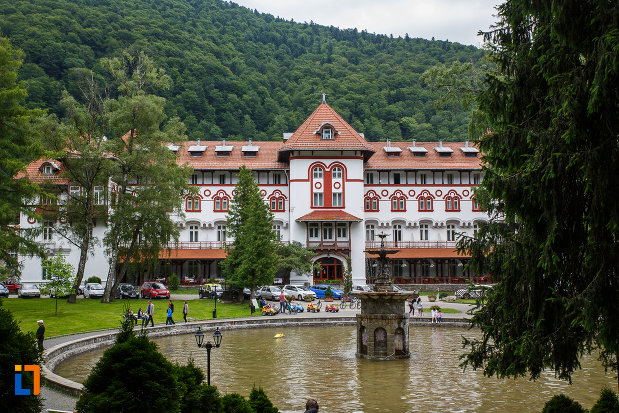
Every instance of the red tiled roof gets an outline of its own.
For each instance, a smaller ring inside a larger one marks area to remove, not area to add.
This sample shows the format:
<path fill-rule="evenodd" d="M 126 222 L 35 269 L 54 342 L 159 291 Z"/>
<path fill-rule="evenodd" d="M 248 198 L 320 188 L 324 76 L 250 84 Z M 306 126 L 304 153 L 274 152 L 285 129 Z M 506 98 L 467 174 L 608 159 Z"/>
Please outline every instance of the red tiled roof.
<path fill-rule="evenodd" d="M 41 158 L 32 162 L 26 166 L 25 171 L 21 171 L 16 175 L 16 179 L 28 178 L 33 182 L 39 184 L 46 183 L 63 184 L 67 184 L 68 180 L 61 175 L 64 169 L 61 163 L 55 160 L 47 158 Z M 46 163 L 50 163 L 60 168 L 59 170 L 54 169 L 54 174 L 50 175 L 46 175 L 41 172 L 41 167 Z"/>
<path fill-rule="evenodd" d="M 188 151 L 189 146 L 198 146 L 198 141 L 186 141 L 181 144 L 177 152 L 178 164 L 185 164 L 196 169 L 238 169 L 243 165 L 250 169 L 287 169 L 289 164 L 278 162 L 277 153 L 282 146 L 282 142 L 274 141 L 268 141 L 252 142 L 253 147 L 260 147 L 255 157 L 245 157 L 242 151 L 242 147 L 248 145 L 248 141 L 226 141 L 226 146 L 231 146 L 232 150 L 227 157 L 217 156 L 214 147 L 222 145 L 222 141 L 200 141 L 201 146 L 207 146 L 200 157 L 191 157 Z"/>
<path fill-rule="evenodd" d="M 159 251 L 159 259 L 184 260 L 222 260 L 226 258 L 226 251 L 223 249 L 175 249 L 167 250 L 168 249 Z"/>
<path fill-rule="evenodd" d="M 316 210 L 295 220 L 300 222 L 307 221 L 362 221 L 362 219 L 356 217 L 350 214 L 340 210 Z"/>
<path fill-rule="evenodd" d="M 362 150 L 370 153 L 374 150 L 359 133 L 352 128 L 346 121 L 326 103 L 321 103 L 318 107 L 281 147 L 280 152 L 284 152 L 292 150 L 312 149 L 331 150 Z M 333 140 L 322 140 L 319 131 L 324 124 L 330 124 L 336 132 Z"/>
<path fill-rule="evenodd" d="M 401 249 L 396 253 L 388 256 L 392 259 L 413 259 L 442 258 L 468 258 L 468 255 L 459 255 L 457 250 L 455 250 L 448 248 L 411 248 L 409 249 Z M 366 258 L 376 258 L 376 255 L 368 254 L 366 251 Z"/>
<path fill-rule="evenodd" d="M 416 142 L 414 146 L 426 148 L 427 152 L 424 157 L 414 157 L 412 152 L 408 148 L 413 146 L 411 142 L 391 142 L 391 147 L 397 147 L 402 150 L 399 157 L 388 157 L 387 152 L 382 148 L 386 146 L 385 142 L 369 142 L 376 152 L 368 161 L 365 166 L 366 169 L 398 169 L 398 168 L 427 170 L 436 169 L 481 169 L 481 153 L 474 157 L 466 157 L 460 148 L 466 145 L 462 142 L 443 142 L 442 146 L 453 150 L 450 157 L 440 157 L 438 152 L 434 148 L 439 146 L 440 142 Z"/>

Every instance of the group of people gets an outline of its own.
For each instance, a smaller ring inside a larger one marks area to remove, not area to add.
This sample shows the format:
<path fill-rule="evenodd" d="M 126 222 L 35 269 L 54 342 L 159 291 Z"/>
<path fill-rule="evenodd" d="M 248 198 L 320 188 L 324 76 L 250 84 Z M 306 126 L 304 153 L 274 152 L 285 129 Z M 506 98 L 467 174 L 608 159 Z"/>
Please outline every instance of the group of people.
<path fill-rule="evenodd" d="M 142 320 L 142 327 L 148 327 L 149 321 L 152 327 L 154 327 L 154 321 L 153 319 L 155 307 L 151 300 L 149 301 L 145 312 L 140 308 L 137 313 L 136 324 L 138 319 Z M 173 318 L 174 308 L 174 304 L 172 300 L 170 300 L 168 306 L 167 312 L 166 325 L 171 325 L 175 324 Z M 184 301 L 183 309 L 182 312 L 184 321 L 187 322 L 188 309 L 188 305 L 187 301 Z"/>
<path fill-rule="evenodd" d="M 418 316 L 421 317 L 423 313 L 423 306 L 422 301 L 420 296 L 416 299 L 411 297 L 408 301 L 409 307 L 409 315 L 415 316 L 415 307 L 417 307 L 418 312 Z"/>
<path fill-rule="evenodd" d="M 442 321 L 442 310 L 441 312 L 440 308 L 432 308 L 431 311 L 431 322 L 432 324 L 437 323 L 441 323 Z"/>

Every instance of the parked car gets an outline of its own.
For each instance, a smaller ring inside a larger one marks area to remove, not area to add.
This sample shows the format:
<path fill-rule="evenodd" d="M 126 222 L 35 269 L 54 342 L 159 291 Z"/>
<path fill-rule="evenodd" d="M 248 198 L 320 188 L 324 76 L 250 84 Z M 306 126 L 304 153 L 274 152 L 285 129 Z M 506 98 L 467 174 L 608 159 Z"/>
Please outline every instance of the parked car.
<path fill-rule="evenodd" d="M 352 291 L 355 292 L 369 292 L 373 291 L 373 287 L 369 285 L 358 285 L 354 286 Z"/>
<path fill-rule="evenodd" d="M 17 281 L 11 280 L 6 280 L 1 282 L 9 291 L 9 293 L 13 293 L 16 294 L 21 286 Z"/>
<path fill-rule="evenodd" d="M 7 287 L 2 284 L 0 284 L 0 296 L 2 296 L 6 298 L 8 298 L 10 292 L 9 291 Z"/>
<path fill-rule="evenodd" d="M 56 296 L 56 294 L 54 288 L 50 288 L 49 293 L 49 297 L 51 298 L 55 298 Z M 65 298 L 69 296 L 69 293 L 62 293 L 64 294 L 59 294 L 57 298 Z"/>
<path fill-rule="evenodd" d="M 255 294 L 256 298 L 263 298 L 266 300 L 270 300 L 275 301 L 279 300 L 279 296 L 281 292 L 281 288 L 274 286 L 264 286 L 255 291 Z"/>
<path fill-rule="evenodd" d="M 223 287 L 219 284 L 210 283 L 202 285 L 199 289 L 199 298 L 211 298 L 216 297 L 220 299 L 223 293 Z"/>
<path fill-rule="evenodd" d="M 482 298 L 486 291 L 492 288 L 492 286 L 486 285 L 474 285 L 465 289 L 460 289 L 455 292 L 456 299 L 475 299 Z"/>
<path fill-rule="evenodd" d="M 114 298 L 120 299 L 127 298 L 125 299 L 134 298 L 140 298 L 137 289 L 133 285 L 126 283 L 121 283 L 114 292 Z"/>
<path fill-rule="evenodd" d="M 315 292 L 317 298 L 324 298 L 325 296 L 325 292 L 329 286 L 330 285 L 324 284 L 318 284 L 310 287 L 311 291 Z M 331 291 L 333 292 L 333 297 L 336 299 L 340 299 L 343 294 L 344 294 L 342 290 L 337 289 L 333 287 L 331 287 Z"/>
<path fill-rule="evenodd" d="M 32 284 L 34 285 L 22 285 L 19 289 L 17 293 L 18 297 L 21 298 L 32 297 L 36 298 L 40 298 L 41 294 L 41 293 L 37 286 L 37 285 Z"/>
<path fill-rule="evenodd" d="M 141 294 L 142 298 L 165 298 L 170 299 L 170 293 L 168 289 L 160 282 L 145 282 L 141 288 Z"/>
<path fill-rule="evenodd" d="M 292 296 L 296 299 L 300 301 L 304 301 L 306 300 L 311 301 L 316 298 L 316 293 L 312 291 L 307 287 L 303 286 L 285 285 L 283 288 L 284 294 L 287 296 Z"/>
<path fill-rule="evenodd" d="M 104 289 L 102 285 L 98 283 L 86 283 L 84 289 L 84 298 L 101 298 L 104 294 Z"/>

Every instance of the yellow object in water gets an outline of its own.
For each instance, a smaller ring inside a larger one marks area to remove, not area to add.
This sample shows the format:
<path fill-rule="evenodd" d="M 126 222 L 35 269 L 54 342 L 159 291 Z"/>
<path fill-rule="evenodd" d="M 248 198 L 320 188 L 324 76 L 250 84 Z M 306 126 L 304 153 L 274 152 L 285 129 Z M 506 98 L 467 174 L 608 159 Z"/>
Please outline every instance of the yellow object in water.
<path fill-rule="evenodd" d="M 282 333 L 278 333 L 280 334 L 277 334 L 273 337 L 276 338 L 280 338 L 284 336 Z"/>

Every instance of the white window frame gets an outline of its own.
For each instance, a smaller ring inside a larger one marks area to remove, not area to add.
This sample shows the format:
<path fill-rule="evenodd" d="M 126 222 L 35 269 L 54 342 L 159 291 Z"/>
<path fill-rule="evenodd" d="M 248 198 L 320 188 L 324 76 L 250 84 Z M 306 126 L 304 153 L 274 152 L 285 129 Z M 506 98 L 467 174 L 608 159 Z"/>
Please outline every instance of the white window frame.
<path fill-rule="evenodd" d="M 226 242 L 227 235 L 226 231 L 227 233 L 226 225 L 217 225 L 217 241 L 222 242 Z"/>
<path fill-rule="evenodd" d="M 104 191 L 104 187 L 102 186 L 94 186 L 93 191 L 93 201 L 94 205 L 104 205 L 105 203 Z"/>
<path fill-rule="evenodd" d="M 310 239 L 319 239 L 320 237 L 320 227 L 318 223 L 309 223 L 308 228 L 308 235 Z"/>
<path fill-rule="evenodd" d="M 324 205 L 324 197 L 322 192 L 314 192 L 313 195 L 313 206 L 316 207 L 323 207 Z"/>
<path fill-rule="evenodd" d="M 333 192 L 332 195 L 332 207 L 339 207 L 343 206 L 343 196 L 342 192 Z"/>
<path fill-rule="evenodd" d="M 189 228 L 190 242 L 198 242 L 199 240 L 199 226 L 197 225 L 190 225 Z"/>
<path fill-rule="evenodd" d="M 447 234 L 447 241 L 456 241 L 456 236 L 455 225 L 453 224 L 447 224 L 446 228 Z"/>
<path fill-rule="evenodd" d="M 322 167 L 314 167 L 313 172 L 313 178 L 316 179 L 323 179 L 323 176 L 324 172 Z"/>
<path fill-rule="evenodd" d="M 342 168 L 338 166 L 337 166 L 332 169 L 332 179 L 342 179 L 343 171 L 342 173 Z"/>
<path fill-rule="evenodd" d="M 375 225 L 373 224 L 367 224 L 366 227 L 366 241 L 375 241 Z"/>
<path fill-rule="evenodd" d="M 429 239 L 429 224 L 420 224 L 420 241 L 428 241 Z"/>
<path fill-rule="evenodd" d="M 336 227 L 337 236 L 337 240 L 342 239 L 348 240 L 348 225 L 344 223 L 338 223 Z"/>

